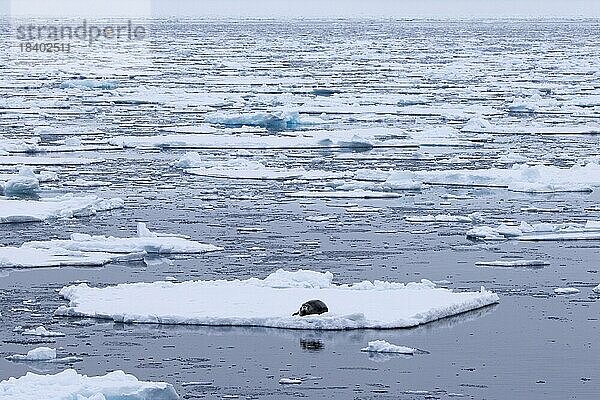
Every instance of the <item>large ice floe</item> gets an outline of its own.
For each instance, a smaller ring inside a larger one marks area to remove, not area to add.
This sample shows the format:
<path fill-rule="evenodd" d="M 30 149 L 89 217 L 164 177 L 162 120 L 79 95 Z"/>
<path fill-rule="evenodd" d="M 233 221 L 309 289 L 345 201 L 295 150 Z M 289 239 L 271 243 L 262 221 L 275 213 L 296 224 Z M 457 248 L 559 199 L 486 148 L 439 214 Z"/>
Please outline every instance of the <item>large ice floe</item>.
<path fill-rule="evenodd" d="M 94 195 L 84 196 L 75 196 L 71 194 L 67 194 L 62 196 L 53 198 L 45 198 L 38 201 L 34 200 L 24 200 L 0 198 L 0 223 L 38 222 L 50 219 L 61 218 L 83 217 L 93 215 L 101 211 L 105 211 L 120 208 L 124 206 L 124 201 L 119 198 L 104 199 Z"/>
<path fill-rule="evenodd" d="M 114 371 L 103 376 L 91 377 L 79 374 L 74 369 L 69 369 L 54 375 L 40 375 L 29 372 L 24 376 L 17 378 L 13 377 L 0 382 L 0 400 L 38 400 L 42 399 L 49 400 L 138 400 L 175 400 L 179 398 L 172 385 L 161 382 L 149 382 L 139 381 L 135 376 L 126 374 L 122 371 Z"/>
<path fill-rule="evenodd" d="M 418 147 L 413 141 L 385 140 L 392 135 L 403 136 L 403 132 L 396 130 L 376 128 L 366 128 L 349 131 L 327 131 L 323 130 L 298 132 L 286 134 L 232 133 L 224 134 L 174 134 L 151 136 L 121 136 L 110 139 L 109 144 L 127 147 L 185 148 L 228 149 L 299 149 L 344 148 L 358 150 L 368 150 L 376 146 L 391 147 Z"/>
<path fill-rule="evenodd" d="M 583 165 L 576 165 L 570 168 L 560 168 L 555 166 L 519 164 L 507 169 L 502 168 L 427 171 L 412 172 L 414 179 L 430 184 L 453 186 L 475 186 L 507 188 L 512 191 L 537 193 L 560 192 L 591 192 L 595 186 L 600 186 L 600 164 L 593 162 Z"/>
<path fill-rule="evenodd" d="M 164 282 L 124 284 L 102 288 L 89 287 L 86 283 L 62 288 L 59 294 L 70 301 L 68 306 L 61 306 L 54 314 L 58 316 L 85 316 L 129 323 L 178 324 L 233 326 L 256 326 L 280 328 L 333 330 L 371 328 L 407 328 L 483 307 L 500 301 L 497 295 L 482 288 L 476 292 L 454 292 L 448 289 L 438 288 L 431 281 L 423 280 L 419 283 L 398 283 L 378 281 L 365 281 L 349 285 L 332 284 L 333 274 L 302 270 L 290 272 L 279 269 L 264 279 L 251 278 L 246 280 L 189 281 L 180 283 Z M 328 305 L 329 313 L 300 317 L 292 315 L 301 304 L 311 299 L 320 299 Z M 144 302 L 135 301 L 144 297 Z"/>
<path fill-rule="evenodd" d="M 467 238 L 483 240 L 494 240 L 517 239 L 521 241 L 556 241 L 579 240 L 600 240 L 600 222 L 596 221 L 588 221 L 584 224 L 576 223 L 561 223 L 557 224 L 549 223 L 540 223 L 530 224 L 524 221 L 517 225 L 513 225 L 501 224 L 496 227 L 482 226 L 474 227 L 467 232 Z"/>
<path fill-rule="evenodd" d="M 160 234 L 149 231 L 144 223 L 138 223 L 138 233 L 136 237 L 126 238 L 88 235 L 74 232 L 68 240 L 55 240 L 26 242 L 20 247 L 0 247 L 0 268 L 24 268 L 74 266 L 100 266 L 112 262 L 140 260 L 148 253 L 157 254 L 197 254 L 213 251 L 222 250 L 222 248 L 209 244 L 200 243 L 179 235 Z"/>

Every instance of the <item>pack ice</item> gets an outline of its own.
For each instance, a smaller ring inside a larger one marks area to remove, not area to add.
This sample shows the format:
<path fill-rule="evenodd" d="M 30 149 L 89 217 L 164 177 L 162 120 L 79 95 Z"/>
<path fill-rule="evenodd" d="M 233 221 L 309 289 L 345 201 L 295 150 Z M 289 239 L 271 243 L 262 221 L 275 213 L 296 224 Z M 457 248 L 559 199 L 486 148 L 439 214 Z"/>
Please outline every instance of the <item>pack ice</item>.
<path fill-rule="evenodd" d="M 496 227 L 480 226 L 470 229 L 467 233 L 467 238 L 483 240 L 494 240 L 517 239 L 521 241 L 555 241 L 578 240 L 600 240 L 600 221 L 588 221 L 584 224 L 576 223 L 538 223 L 530 224 L 523 221 L 517 226 L 502 224 Z"/>
<path fill-rule="evenodd" d="M 333 330 L 371 328 L 407 328 L 483 307 L 500 301 L 497 295 L 483 288 L 476 292 L 454 292 L 448 289 L 438 288 L 428 280 L 408 284 L 379 281 L 365 281 L 349 285 L 339 285 L 332 283 L 333 275 L 328 272 L 323 273 L 306 270 L 291 272 L 280 269 L 263 279 L 253 278 L 242 280 L 189 281 L 180 283 L 164 282 L 124 284 L 102 288 L 94 288 L 84 284 L 64 287 L 59 294 L 71 302 L 66 306 L 61 306 L 54 314 L 60 316 L 85 316 L 129 323 L 177 324 L 232 326 L 258 326 L 280 328 Z M 291 316 L 301 304 L 312 299 L 320 299 L 328 305 L 329 312 L 316 316 Z M 143 302 L 135 301 L 140 298 L 148 299 Z"/>
<path fill-rule="evenodd" d="M 38 400 L 42 398 L 49 400 L 65 400 L 69 399 L 88 400 L 119 400 L 123 399 L 140 400 L 174 400 L 179 398 L 172 385 L 161 382 L 149 382 L 139 381 L 135 376 L 126 374 L 122 371 L 115 371 L 102 376 L 90 377 L 78 374 L 74 369 L 68 369 L 55 375 L 40 375 L 29 372 L 24 376 L 17 378 L 12 377 L 0 382 L 0 400 Z"/>

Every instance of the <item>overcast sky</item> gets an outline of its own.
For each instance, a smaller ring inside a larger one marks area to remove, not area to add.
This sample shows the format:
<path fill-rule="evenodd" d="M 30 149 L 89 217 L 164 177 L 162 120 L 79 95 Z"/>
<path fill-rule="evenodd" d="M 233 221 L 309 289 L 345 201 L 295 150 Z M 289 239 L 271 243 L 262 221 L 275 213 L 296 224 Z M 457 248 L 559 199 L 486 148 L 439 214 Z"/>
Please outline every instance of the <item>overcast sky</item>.
<path fill-rule="evenodd" d="M 86 17 L 117 16 L 130 17 L 134 16 L 229 17 L 356 17 L 362 16 L 402 18 L 427 17 L 600 17 L 600 0 L 0 0 L 0 11 L 14 16 L 33 15 Z"/>

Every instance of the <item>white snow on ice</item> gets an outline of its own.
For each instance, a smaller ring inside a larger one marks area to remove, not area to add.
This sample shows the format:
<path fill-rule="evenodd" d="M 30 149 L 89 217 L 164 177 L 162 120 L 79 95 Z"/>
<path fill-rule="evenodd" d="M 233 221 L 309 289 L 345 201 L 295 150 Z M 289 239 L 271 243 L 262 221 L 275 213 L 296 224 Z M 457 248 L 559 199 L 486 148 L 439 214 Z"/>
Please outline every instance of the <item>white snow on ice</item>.
<path fill-rule="evenodd" d="M 278 270 L 264 279 L 253 278 L 245 280 L 189 281 L 180 283 L 164 282 L 123 284 L 102 288 L 92 288 L 86 284 L 64 287 L 59 293 L 70 302 L 68 306 L 61 306 L 54 314 L 64 316 L 82 316 L 111 319 L 118 322 L 134 323 L 185 324 L 239 326 L 257 326 L 300 329 L 325 329 L 402 328 L 414 326 L 489 305 L 500 301 L 497 295 L 482 288 L 479 292 L 454 292 L 448 289 L 438 288 L 430 281 L 406 284 L 377 281 L 365 281 L 351 285 L 337 285 L 332 283 L 332 274 L 301 270 L 294 272 Z M 302 303 L 311 299 L 320 299 L 328 305 L 330 312 L 317 316 L 291 316 Z M 144 302 L 134 301 L 140 298 L 148 299 Z"/>
<path fill-rule="evenodd" d="M 387 353 L 391 353 L 412 355 L 417 351 L 416 349 L 404 346 L 395 345 L 383 340 L 378 340 L 374 341 L 369 341 L 367 347 L 360 349 L 364 352 Z"/>
<path fill-rule="evenodd" d="M 42 393 L 44 399 L 60 400 L 122 400 L 126 399 L 137 400 L 175 400 L 179 398 L 172 385 L 160 382 L 147 382 L 139 381 L 135 376 L 126 374 L 122 371 L 115 371 L 102 376 L 90 377 L 78 374 L 75 370 L 69 369 L 54 375 L 40 375 L 29 372 L 24 376 L 17 378 L 12 377 L 0 382 L 0 400 L 39 400 Z"/>

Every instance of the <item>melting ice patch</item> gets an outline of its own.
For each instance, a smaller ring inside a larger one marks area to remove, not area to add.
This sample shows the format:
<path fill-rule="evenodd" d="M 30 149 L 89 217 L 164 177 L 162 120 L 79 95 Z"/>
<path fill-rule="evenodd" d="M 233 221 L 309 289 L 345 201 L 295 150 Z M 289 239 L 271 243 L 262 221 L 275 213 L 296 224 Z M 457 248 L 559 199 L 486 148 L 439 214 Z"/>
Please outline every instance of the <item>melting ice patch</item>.
<path fill-rule="evenodd" d="M 12 223 L 35 222 L 58 218 L 67 218 L 89 216 L 101 211 L 105 211 L 124 207 L 124 201 L 119 198 L 104 199 L 93 195 L 80 197 L 71 194 L 67 194 L 62 196 L 54 198 L 45 198 L 38 201 L 30 200 L 17 200 L 0 198 L 0 223 Z"/>
<path fill-rule="evenodd" d="M 368 342 L 368 346 L 360 350 L 364 352 L 387 353 L 404 354 L 411 355 L 413 354 L 418 350 L 413 348 L 402 346 L 395 345 L 383 340 L 377 340 Z"/>
<path fill-rule="evenodd" d="M 372 328 L 404 328 L 414 326 L 489 305 L 500 301 L 497 295 L 484 289 L 477 292 L 454 292 L 448 289 L 438 288 L 431 281 L 423 280 L 419 283 L 398 283 L 378 281 L 365 281 L 349 285 L 332 284 L 333 274 L 301 270 L 294 272 L 279 270 L 264 279 L 251 278 L 246 280 L 189 281 L 180 283 L 164 282 L 124 284 L 102 288 L 92 288 L 86 284 L 64 287 L 59 294 L 70 301 L 68 306 L 61 306 L 54 314 L 61 316 L 83 316 L 110 319 L 117 322 L 136 323 L 214 325 L 225 326 L 257 326 L 281 328 L 330 330 Z M 320 315 L 300 317 L 292 315 L 302 303 L 311 299 L 320 299 L 327 304 L 330 312 Z M 148 299 L 143 302 L 135 301 L 140 298 Z"/>
<path fill-rule="evenodd" d="M 147 382 L 139 381 L 135 376 L 126 374 L 122 371 L 114 371 L 103 376 L 91 377 L 78 374 L 74 369 L 69 369 L 54 375 L 39 375 L 29 372 L 24 376 L 17 378 L 12 377 L 0 382 L 0 400 L 39 400 L 42 393 L 45 399 L 54 400 L 62 399 L 115 400 L 119 399 L 152 400 L 175 400 L 179 398 L 172 385 L 160 382 Z"/>

